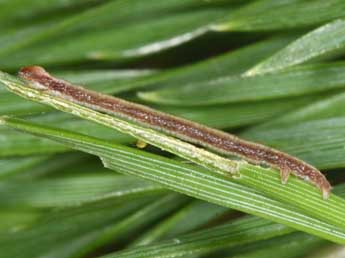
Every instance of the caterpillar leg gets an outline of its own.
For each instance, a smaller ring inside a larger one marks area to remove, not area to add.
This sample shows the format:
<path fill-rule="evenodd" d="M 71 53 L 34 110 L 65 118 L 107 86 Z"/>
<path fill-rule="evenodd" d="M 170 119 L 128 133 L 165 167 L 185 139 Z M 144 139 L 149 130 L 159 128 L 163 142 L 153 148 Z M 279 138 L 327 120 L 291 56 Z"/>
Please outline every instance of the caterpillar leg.
<path fill-rule="evenodd" d="M 146 147 L 147 145 L 147 143 L 146 142 L 141 140 L 137 140 L 136 144 L 137 148 L 142 149 Z"/>
<path fill-rule="evenodd" d="M 286 184 L 290 175 L 290 170 L 289 170 L 285 168 L 280 170 L 281 180 L 282 184 Z"/>

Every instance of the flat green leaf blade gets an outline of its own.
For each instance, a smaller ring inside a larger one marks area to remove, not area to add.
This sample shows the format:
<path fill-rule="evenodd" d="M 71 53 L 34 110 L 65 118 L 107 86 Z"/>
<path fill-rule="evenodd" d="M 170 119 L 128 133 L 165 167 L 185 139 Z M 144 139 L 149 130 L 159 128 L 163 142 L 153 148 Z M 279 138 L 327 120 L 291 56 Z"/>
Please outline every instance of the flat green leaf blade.
<path fill-rule="evenodd" d="M 4 159 L 0 159 L 0 168 L 1 166 L 0 175 L 0 180 L 2 180 L 5 178 L 16 175 L 16 174 L 20 173 L 24 170 L 28 169 L 48 159 L 47 157 L 43 156 L 35 156 L 31 157 L 15 158 Z"/>
<path fill-rule="evenodd" d="M 0 219 L 0 234 L 7 234 L 7 233 L 20 230 L 24 228 L 32 225 L 42 217 L 43 213 L 44 212 L 36 210 L 14 209 L 7 209 L 3 208 L 2 210 L 1 208 Z"/>
<path fill-rule="evenodd" d="M 279 37 L 275 37 L 260 41 L 220 55 L 199 62 L 176 68 L 169 69 L 138 80 L 138 82 L 134 82 L 133 89 L 142 88 L 146 87 L 163 88 L 174 87 L 181 84 L 202 82 L 211 80 L 219 77 L 240 74 L 252 67 L 263 59 L 270 56 L 285 46 L 297 37 L 295 34 L 289 35 L 290 34 Z"/>
<path fill-rule="evenodd" d="M 121 222 L 146 206 L 153 199 L 142 198 L 130 203 L 119 203 L 115 201 L 100 202 L 82 206 L 76 208 L 52 212 L 42 217 L 34 226 L 26 228 L 17 232 L 0 235 L 0 241 L 2 249 L 1 252 L 2 257 L 16 257 L 21 258 L 47 256 L 57 258 L 79 257 L 85 254 L 85 251 L 91 251 L 99 247 L 98 243 L 107 232 L 115 234 L 124 228 L 117 227 Z M 18 248 L 18 240 L 20 243 L 20 248 Z M 104 242 L 110 242 L 107 238 Z M 39 239 L 40 245 L 36 245 Z M 108 232 L 113 229 L 115 232 Z M 121 234 L 125 234 L 125 229 Z"/>
<path fill-rule="evenodd" d="M 293 42 L 269 58 L 260 63 L 245 73 L 245 75 L 251 76 L 279 70 L 317 58 L 326 57 L 338 52 L 344 52 L 345 46 L 345 20 L 340 19 L 322 26 L 312 31 Z"/>
<path fill-rule="evenodd" d="M 206 202 L 197 200 L 194 201 L 173 214 L 169 217 L 150 229 L 146 232 L 142 234 L 139 238 L 132 242 L 130 246 L 148 245 L 153 242 L 163 239 L 170 239 L 178 236 L 187 232 L 194 231 L 203 226 L 207 226 L 207 222 L 208 223 L 225 214 L 229 215 L 232 211 L 227 208 Z"/>
<path fill-rule="evenodd" d="M 20 40 L 12 40 L 12 44 L 0 50 L 1 62 L 2 67 L 7 67 L 11 68 L 26 65 L 27 63 L 52 64 L 70 63 L 88 60 L 113 60 L 133 58 L 155 53 L 180 45 L 209 31 L 209 24 L 234 8 L 232 5 L 220 6 L 212 3 L 204 5 L 199 2 L 191 1 L 180 2 L 171 0 L 158 4 L 154 2 L 147 4 L 137 0 L 129 2 L 121 0 L 122 1 L 111 1 L 82 13 L 78 13 L 70 17 L 37 29 L 35 34 Z M 7 43 L 12 38 L 16 38 L 15 34 L 6 39 Z M 140 22 L 132 22 L 135 20 Z"/>
<path fill-rule="evenodd" d="M 325 96 L 312 95 L 314 96 L 296 97 L 294 98 L 278 99 L 254 102 L 247 102 L 231 104 L 217 105 L 201 106 L 197 108 L 193 107 L 152 105 L 154 108 L 203 124 L 216 128 L 236 128 L 244 126 L 253 125 L 261 122 L 270 121 L 275 118 L 294 110 L 299 107 L 302 107 L 317 100 L 325 98 Z"/>
<path fill-rule="evenodd" d="M 201 254 L 219 249 L 219 248 L 232 247 L 264 239 L 268 239 L 274 236 L 290 233 L 291 229 L 281 225 L 257 218 L 246 218 L 221 226 L 180 237 L 164 242 L 141 247 L 133 248 L 127 251 L 118 252 L 100 257 L 107 258 L 112 258 L 116 257 L 123 258 L 146 257 L 158 258 L 159 257 L 163 258 L 173 257 L 190 256 L 196 254 Z"/>
<path fill-rule="evenodd" d="M 327 1 L 319 0 L 310 1 L 290 0 L 286 1 L 264 0 L 258 0 L 245 6 L 234 13 L 229 15 L 228 20 L 224 19 L 213 27 L 215 30 L 228 31 L 256 31 L 279 30 L 303 27 L 308 27 L 326 22 L 340 17 L 344 17 L 345 3 L 341 0 L 331 0 Z"/>
<path fill-rule="evenodd" d="M 343 216 L 342 199 L 333 195 L 326 201 L 320 201 L 320 194 L 315 188 L 296 178 L 290 178 L 289 183 L 283 189 L 277 172 L 249 165 L 240 171 L 241 178 L 236 179 L 206 170 L 199 167 L 192 166 L 127 147 L 112 144 L 92 138 L 60 130 L 38 127 L 26 122 L 8 118 L 2 121 L 15 128 L 50 138 L 70 146 L 101 157 L 107 167 L 126 174 L 131 174 L 161 184 L 170 189 L 207 201 L 267 218 L 339 243 L 345 243 L 345 234 L 341 229 Z M 279 197 L 296 204 L 299 208 L 275 200 L 243 184 L 261 186 L 260 191 L 264 191 L 269 194 L 272 190 L 276 196 L 276 191 L 281 190 Z M 321 213 L 325 214 L 323 221 L 333 221 L 337 226 L 323 222 L 307 215 L 311 213 L 319 218 Z M 303 207 L 307 209 L 302 211 Z"/>
<path fill-rule="evenodd" d="M 260 130 L 265 127 L 268 128 L 276 127 L 280 127 L 283 125 L 290 125 L 293 123 L 297 124 L 308 121 L 345 117 L 345 92 L 340 92 L 324 99 L 316 100 L 310 104 L 306 103 L 306 106 L 298 107 L 294 110 L 274 119 L 272 119 L 249 130 Z"/>
<path fill-rule="evenodd" d="M 6 92 L 0 92 L 0 110 L 0 114 L 2 115 L 11 114 L 16 115 L 20 115 L 33 114 L 43 112 L 49 110 L 50 110 L 50 108 L 46 106 L 26 100 L 23 99 L 13 94 Z M 1 89 L 4 87 L 0 87 L 0 90 L 1 91 Z"/>
<path fill-rule="evenodd" d="M 165 192 L 161 187 L 145 181 L 125 176 L 97 174 L 90 175 L 76 176 L 69 176 L 68 178 L 52 179 L 44 179 L 26 182 L 20 181 L 13 181 L 0 183 L 0 203 L 2 207 L 27 207 L 40 208 L 63 207 L 70 207 L 83 205 L 89 203 L 108 199 L 129 200 L 134 197 L 161 194 Z"/>
<path fill-rule="evenodd" d="M 41 139 L 37 137 L 28 137 L 20 133 L 3 128 L 0 128 L 0 141 L 1 145 L 0 150 L 0 156 L 3 158 L 17 156 L 40 155 L 65 152 L 69 149 L 60 144 L 57 144 L 49 140 L 45 139 Z"/>
<path fill-rule="evenodd" d="M 130 238 L 140 230 L 142 230 L 148 226 L 161 219 L 171 213 L 184 206 L 190 202 L 190 198 L 181 195 L 175 194 L 170 194 L 160 198 L 149 204 L 145 207 L 139 210 L 127 218 L 123 219 L 121 222 L 114 226 L 106 228 L 103 232 L 100 232 L 98 241 L 92 243 L 93 248 L 104 245 L 104 244 L 114 240 L 114 239 Z"/>
<path fill-rule="evenodd" d="M 49 140 L 40 138 L 30 135 L 26 135 L 10 130 L 4 128 L 0 128 L 0 157 L 6 157 L 17 156 L 50 154 L 66 152 L 70 152 L 70 149 Z M 73 117 L 67 114 L 53 112 L 43 115 L 30 117 L 30 120 L 38 122 L 40 124 L 54 124 L 58 127 L 82 132 L 89 135 L 98 136 L 115 142 L 127 144 L 131 143 L 134 144 L 135 140 L 127 135 L 119 133 L 103 126 Z"/>
<path fill-rule="evenodd" d="M 159 5 L 153 2 L 149 5 L 143 3 L 139 1 L 135 1 L 135 3 L 126 3 L 126 1 L 111 1 L 109 2 L 86 11 L 72 16 L 67 19 L 63 19 L 37 31 L 35 34 L 20 41 L 14 41 L 13 44 L 8 47 L 1 50 L 1 54 L 7 54 L 16 51 L 20 49 L 57 36 L 62 34 L 67 35 L 70 33 L 72 34 L 79 31 L 92 30 L 96 30 L 102 27 L 108 27 L 115 23 L 122 24 L 131 23 L 133 18 L 130 14 L 136 13 L 136 19 L 142 18 L 151 13 L 166 11 L 171 8 L 175 8 L 179 6 L 175 0 L 169 0 Z M 122 8 L 122 12 L 116 12 L 117 8 Z M 186 0 L 187 6 L 191 3 L 188 3 Z"/>
<path fill-rule="evenodd" d="M 139 97 L 150 102 L 175 105 L 185 105 L 189 106 L 198 105 L 208 105 L 228 103 L 248 101 L 254 101 L 286 97 L 291 96 L 298 96 L 320 92 L 325 92 L 344 88 L 345 82 L 345 65 L 342 61 L 328 64 L 302 66 L 287 70 L 271 74 L 267 74 L 247 77 L 243 76 L 232 76 L 220 78 L 209 82 L 181 85 L 177 85 L 173 88 L 138 93 Z"/>
<path fill-rule="evenodd" d="M 302 189 L 301 186 L 306 183 L 297 179 L 290 178 L 289 184 L 282 189 L 281 181 L 277 173 L 266 169 L 253 168 L 251 165 L 240 170 L 241 178 L 234 181 L 239 183 L 250 186 L 250 189 L 260 189 L 260 191 L 267 193 L 268 196 L 273 196 L 278 199 L 291 203 L 295 206 L 297 206 L 309 214 L 313 213 L 318 218 L 321 213 L 325 213 L 326 220 L 331 220 L 342 228 L 343 222 L 336 221 L 342 216 L 341 210 L 335 217 L 333 212 L 338 209 L 342 209 L 336 204 L 324 203 L 320 203 L 320 198 L 319 194 L 311 194 L 313 188 L 309 186 Z M 103 158 L 106 167 L 116 170 L 123 173 L 129 173 L 137 176 L 139 168 L 134 166 L 133 170 L 129 169 L 129 163 L 121 154 L 121 157 L 112 159 L 108 157 Z M 207 189 L 205 193 L 211 189 L 208 189 L 210 183 L 205 183 L 200 183 L 199 188 Z M 307 204 L 306 199 L 302 199 L 301 196 L 311 196 L 308 200 L 314 204 Z M 231 206 L 231 208 L 242 210 L 242 206 L 235 208 L 233 200 Z M 328 209 L 321 208 L 325 205 L 330 205 L 334 207 Z M 266 213 L 261 210 L 256 210 L 255 214 Z M 210 187 L 223 188 L 217 184 Z M 149 179 L 145 174 L 141 173 L 144 178 Z M 312 212 L 313 208 L 318 211 L 314 213 Z M 188 189 L 183 189 L 189 195 Z M 248 209 L 244 211 L 251 213 Z M 201 195 L 205 198 L 204 194 L 199 193 Z M 169 188 L 174 189 L 169 184 Z M 344 202 L 339 199 L 339 203 Z M 294 210 L 290 206 L 289 210 Z M 270 216 L 274 216 L 271 212 Z M 225 206 L 227 204 L 220 204 Z M 295 179 L 294 183 L 291 182 Z M 209 201 L 211 199 L 205 199 Z M 286 223 L 286 221 L 281 223 Z"/>
<path fill-rule="evenodd" d="M 53 0 L 49 1 L 31 0 L 13 0 L 9 1 L 1 1 L 0 20 L 0 25 L 2 30 L 4 30 L 8 27 L 14 26 L 14 27 L 26 24 L 34 21 L 39 16 L 54 15 L 54 13 L 58 12 L 62 14 L 74 8 L 84 9 L 91 4 L 95 4 L 105 2 L 104 0 L 75 0 L 71 1 L 69 0 L 65 1 Z M 25 6 L 25 8 L 22 7 Z"/>
<path fill-rule="evenodd" d="M 321 239 L 304 233 L 299 232 L 295 232 L 290 234 L 277 237 L 267 240 L 253 243 L 245 246 L 245 248 L 241 247 L 231 248 L 223 252 L 230 255 L 221 256 L 228 258 L 232 257 L 241 258 L 263 258 L 270 257 L 289 258 L 304 257 L 312 252 L 321 248 L 324 246 L 327 246 L 328 242 Z"/>

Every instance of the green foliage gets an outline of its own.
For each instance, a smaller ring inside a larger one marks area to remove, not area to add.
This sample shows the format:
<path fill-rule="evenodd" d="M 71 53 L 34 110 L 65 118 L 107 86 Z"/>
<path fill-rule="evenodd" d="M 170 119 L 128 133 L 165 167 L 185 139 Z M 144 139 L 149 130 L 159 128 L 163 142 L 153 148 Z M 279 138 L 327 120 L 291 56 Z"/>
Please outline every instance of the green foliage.
<path fill-rule="evenodd" d="M 344 61 L 345 47 L 345 5 L 343 0 L 293 0 L 209 1 L 189 0 L 183 1 L 101 0 L 73 1 L 7 0 L 0 3 L 0 125 L 0 258 L 150 257 L 235 257 L 248 258 L 285 257 L 329 257 L 340 253 L 345 243 L 345 188 L 342 170 L 345 166 L 345 93 Z M 150 146 L 141 151 L 135 146 L 136 140 L 147 133 L 146 129 L 128 121 L 108 119 L 106 115 L 66 102 L 62 112 L 38 102 L 61 104 L 58 100 L 30 90 L 14 74 L 22 65 L 41 65 L 54 75 L 103 93 L 112 94 L 217 128 L 231 132 L 244 138 L 265 144 L 294 155 L 323 170 L 334 187 L 329 200 L 323 200 L 317 188 L 291 175 L 287 184 L 281 184 L 279 173 L 271 168 L 244 163 L 240 160 L 205 154 L 202 159 L 195 159 L 175 146 L 187 147 L 174 141 L 168 141 L 164 134 L 150 131 L 147 141 L 167 151 Z M 209 165 L 217 160 L 231 166 L 240 165 L 240 178 L 231 177 L 226 171 Z M 6 90 L 10 86 L 21 90 L 16 91 L 30 100 L 25 99 Z M 77 111 L 81 118 L 71 115 Z"/>
<path fill-rule="evenodd" d="M 207 81 L 200 83 L 181 85 L 176 85 L 170 88 L 157 90 L 152 92 L 139 93 L 140 98 L 157 103 L 176 105 L 209 105 L 260 100 L 298 96 L 339 89 L 343 89 L 345 82 L 344 69 L 344 63 L 332 63 L 330 64 L 301 66 L 301 67 L 286 70 L 279 72 L 262 75 L 250 76 L 245 76 L 241 75 L 237 76 L 221 77 L 215 80 Z M 181 99 L 180 95 L 187 95 L 186 99 Z"/>

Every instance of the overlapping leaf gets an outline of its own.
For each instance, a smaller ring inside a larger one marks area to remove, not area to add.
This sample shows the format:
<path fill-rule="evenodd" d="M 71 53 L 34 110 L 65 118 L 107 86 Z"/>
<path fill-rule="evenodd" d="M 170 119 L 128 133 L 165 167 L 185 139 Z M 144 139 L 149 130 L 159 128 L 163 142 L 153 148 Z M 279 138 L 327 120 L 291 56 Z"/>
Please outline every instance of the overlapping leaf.
<path fill-rule="evenodd" d="M 253 76 L 235 76 L 223 77 L 213 80 L 201 83 L 194 83 L 148 92 L 143 92 L 139 94 L 140 98 L 156 103 L 193 106 L 194 105 L 207 105 L 249 101 L 254 101 L 294 96 L 298 96 L 320 92 L 325 92 L 338 89 L 344 89 L 345 81 L 345 76 L 343 76 L 345 69 L 344 62 L 336 63 L 318 65 L 309 65 L 275 73 Z"/>
<path fill-rule="evenodd" d="M 291 178 L 288 184 L 282 188 L 278 174 L 274 171 L 249 165 L 240 170 L 241 178 L 236 179 L 200 168 L 185 164 L 158 156 L 122 146 L 110 144 L 100 140 L 72 133 L 34 125 L 26 122 L 13 119 L 7 119 L 2 122 L 17 128 L 38 135 L 45 136 L 70 146 L 102 157 L 106 167 L 114 169 L 119 172 L 132 174 L 139 177 L 156 182 L 170 189 L 218 204 L 262 216 L 328 239 L 341 243 L 343 239 L 339 225 L 342 225 L 342 199 L 332 195 L 328 201 L 320 202 L 320 194 L 315 188 L 296 178 Z M 320 218 L 324 221 L 331 221 L 338 226 L 333 226 L 312 217 L 306 216 L 306 213 Z M 244 184 L 261 190 L 259 192 L 242 184 Z M 306 199 L 299 199 L 302 194 Z M 278 196 L 280 202 L 275 200 Z"/>

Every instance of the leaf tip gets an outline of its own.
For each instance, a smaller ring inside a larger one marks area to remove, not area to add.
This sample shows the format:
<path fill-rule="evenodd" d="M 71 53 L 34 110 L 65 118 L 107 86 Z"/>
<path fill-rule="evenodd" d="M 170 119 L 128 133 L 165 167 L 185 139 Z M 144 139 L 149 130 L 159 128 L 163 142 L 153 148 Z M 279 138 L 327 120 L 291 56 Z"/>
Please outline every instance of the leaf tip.
<path fill-rule="evenodd" d="M 109 165 L 110 161 L 109 163 L 108 159 L 105 158 L 101 156 L 99 157 L 102 163 L 105 168 L 110 168 L 110 163 Z"/>

